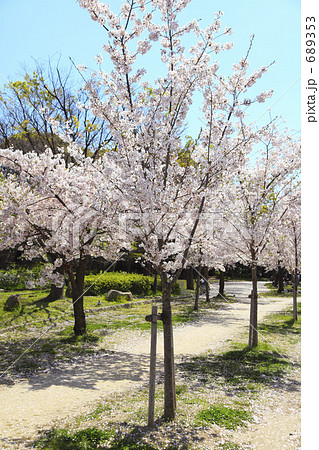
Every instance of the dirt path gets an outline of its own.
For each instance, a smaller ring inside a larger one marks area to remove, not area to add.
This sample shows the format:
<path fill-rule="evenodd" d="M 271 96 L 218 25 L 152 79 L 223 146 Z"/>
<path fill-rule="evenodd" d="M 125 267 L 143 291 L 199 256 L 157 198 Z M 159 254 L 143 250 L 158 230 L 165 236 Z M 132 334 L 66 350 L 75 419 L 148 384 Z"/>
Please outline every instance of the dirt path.
<path fill-rule="evenodd" d="M 105 351 L 89 358 L 79 357 L 64 369 L 42 374 L 11 386 L 0 385 L 0 448 L 14 448 L 8 446 L 5 441 L 18 438 L 23 442 L 36 434 L 37 429 L 52 425 L 53 420 L 80 413 L 88 403 L 96 401 L 99 397 L 115 392 L 135 387 L 148 380 L 149 352 L 149 334 L 141 332 L 126 332 L 125 335 L 117 333 L 100 345 Z M 239 283 L 242 290 L 238 303 L 223 304 L 219 310 L 213 310 L 202 322 L 177 327 L 174 332 L 174 343 L 177 363 L 183 356 L 196 355 L 208 349 L 218 350 L 227 340 L 235 338 L 237 334 L 248 328 L 249 312 L 249 300 L 247 296 L 250 284 Z M 291 298 L 259 298 L 259 321 L 269 313 L 282 310 L 292 304 Z M 159 363 L 157 368 L 162 371 L 163 338 L 160 332 L 158 346 Z M 233 284 L 229 289 L 237 287 Z"/>

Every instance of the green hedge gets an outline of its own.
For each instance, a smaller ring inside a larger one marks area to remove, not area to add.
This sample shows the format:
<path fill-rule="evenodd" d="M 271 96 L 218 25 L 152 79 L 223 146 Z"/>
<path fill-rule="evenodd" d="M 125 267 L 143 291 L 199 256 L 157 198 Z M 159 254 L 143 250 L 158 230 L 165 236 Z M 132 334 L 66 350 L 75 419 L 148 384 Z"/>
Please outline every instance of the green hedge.
<path fill-rule="evenodd" d="M 103 295 L 113 289 L 125 292 L 129 290 L 132 294 L 141 295 L 149 295 L 151 292 L 151 286 L 153 281 L 153 277 L 140 275 L 141 274 L 132 274 L 117 272 L 108 272 L 101 275 L 90 275 L 85 277 L 85 290 L 89 288 L 86 294 L 89 295 Z"/>
<path fill-rule="evenodd" d="M 134 295 L 149 295 L 153 292 L 151 290 L 154 280 L 154 276 L 146 276 L 138 274 L 131 274 L 123 272 L 109 272 L 99 275 L 89 275 L 85 277 L 85 292 L 88 288 L 86 295 L 103 295 L 113 289 L 125 292 L 129 291 Z M 179 284 L 175 283 L 172 290 L 172 295 L 177 295 L 181 292 Z M 160 290 L 160 281 L 157 286 Z"/>

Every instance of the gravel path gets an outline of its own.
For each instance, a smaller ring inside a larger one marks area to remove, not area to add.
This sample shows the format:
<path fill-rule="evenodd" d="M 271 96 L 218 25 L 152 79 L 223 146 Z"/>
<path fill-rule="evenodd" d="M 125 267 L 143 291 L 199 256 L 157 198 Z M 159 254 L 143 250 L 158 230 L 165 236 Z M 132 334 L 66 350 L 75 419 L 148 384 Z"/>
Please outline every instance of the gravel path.
<path fill-rule="evenodd" d="M 105 351 L 91 357 L 79 357 L 64 369 L 41 374 L 11 386 L 0 385 L 1 406 L 0 411 L 0 448 L 14 448 L 5 445 L 7 440 L 20 438 L 22 442 L 35 435 L 38 429 L 52 425 L 54 420 L 80 413 L 88 403 L 96 401 L 99 397 L 115 392 L 136 387 L 148 380 L 149 354 L 149 334 L 134 332 L 116 333 L 101 344 Z M 248 329 L 249 311 L 249 300 L 247 295 L 250 291 L 251 284 L 247 282 L 233 282 L 226 284 L 227 293 L 235 293 L 238 303 L 222 304 L 220 310 L 212 310 L 202 322 L 177 327 L 174 332 L 174 344 L 177 363 L 184 356 L 196 355 L 208 349 L 218 350 L 227 340 L 236 338 L 236 335 Z M 292 298 L 259 298 L 259 321 L 269 313 L 281 310 L 292 305 Z M 163 337 L 159 332 L 158 349 L 158 368 L 162 371 Z M 265 290 L 260 283 L 260 290 Z M 264 339 L 260 334 L 260 340 Z"/>

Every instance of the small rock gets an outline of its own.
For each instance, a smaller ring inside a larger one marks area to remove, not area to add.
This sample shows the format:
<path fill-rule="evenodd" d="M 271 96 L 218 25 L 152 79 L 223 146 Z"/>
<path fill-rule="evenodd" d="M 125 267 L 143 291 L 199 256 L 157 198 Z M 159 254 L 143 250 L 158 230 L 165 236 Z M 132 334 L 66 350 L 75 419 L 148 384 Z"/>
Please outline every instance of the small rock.
<path fill-rule="evenodd" d="M 122 296 L 123 298 L 123 296 L 127 298 L 127 300 L 133 300 L 133 297 L 131 292 L 123 292 L 116 290 L 110 290 L 107 295 L 106 298 L 106 300 L 113 301 L 117 299 L 117 297 Z"/>
<path fill-rule="evenodd" d="M 6 301 L 3 308 L 6 311 L 14 311 L 15 309 L 19 309 L 21 305 L 20 296 L 21 295 L 16 294 L 14 295 L 10 295 Z"/>

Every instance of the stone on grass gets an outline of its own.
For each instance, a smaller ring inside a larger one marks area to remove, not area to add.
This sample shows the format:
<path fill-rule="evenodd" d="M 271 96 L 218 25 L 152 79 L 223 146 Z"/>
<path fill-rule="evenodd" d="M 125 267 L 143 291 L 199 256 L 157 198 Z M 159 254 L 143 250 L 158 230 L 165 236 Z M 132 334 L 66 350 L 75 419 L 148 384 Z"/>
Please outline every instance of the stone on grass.
<path fill-rule="evenodd" d="M 128 301 L 133 300 L 133 296 L 131 292 L 124 292 L 116 290 L 110 290 L 107 295 L 106 298 L 106 300 L 111 301 L 116 301 L 116 300 L 119 296 L 122 297 L 126 297 L 126 298 Z"/>
<path fill-rule="evenodd" d="M 21 305 L 20 299 L 20 295 L 16 294 L 14 295 L 10 295 L 6 301 L 3 309 L 6 311 L 14 311 L 15 309 L 19 309 Z"/>

